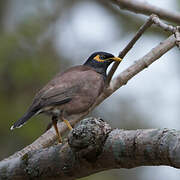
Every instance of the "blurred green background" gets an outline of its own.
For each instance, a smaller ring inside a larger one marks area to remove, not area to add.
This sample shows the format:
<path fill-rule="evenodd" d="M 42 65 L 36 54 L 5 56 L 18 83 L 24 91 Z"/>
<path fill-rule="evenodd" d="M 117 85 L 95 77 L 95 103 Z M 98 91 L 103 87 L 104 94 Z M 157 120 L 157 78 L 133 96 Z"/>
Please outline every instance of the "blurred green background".
<path fill-rule="evenodd" d="M 10 127 L 17 119 L 21 117 L 31 103 L 32 99 L 36 92 L 52 78 L 56 73 L 76 64 L 82 64 L 92 52 L 101 50 L 113 53 L 117 55 L 128 42 L 147 17 L 120 10 L 108 1 L 102 0 L 88 0 L 84 1 L 80 0 L 72 1 L 74 0 L 37 0 L 8 0 L 0 2 L 0 99 L 0 160 L 21 149 L 32 142 L 43 133 L 49 121 L 48 117 L 42 115 L 34 118 L 20 129 L 10 131 Z M 94 116 L 100 116 L 109 122 L 112 127 L 127 129 L 148 128 L 173 128 L 180 129 L 179 121 L 180 113 L 179 108 L 180 104 L 179 67 L 179 51 L 175 48 L 162 57 L 161 60 L 155 63 L 151 67 L 139 74 L 130 82 L 101 105 L 93 113 Z M 176 179 L 180 179 L 180 174 L 177 170 L 167 167 L 143 167 L 130 170 L 114 170 L 102 172 L 83 179 L 94 179 L 120 179 L 124 180 L 132 178 L 134 179 L 151 179 L 152 172 L 155 180 L 160 178 L 167 179 L 171 178 Z M 169 35 L 163 32 L 157 28 L 153 27 L 142 37 L 124 60 L 118 71 L 119 72 L 123 70 Z M 169 10 L 180 9 L 180 0 L 161 0 L 157 2 L 153 0 L 149 2 Z"/>

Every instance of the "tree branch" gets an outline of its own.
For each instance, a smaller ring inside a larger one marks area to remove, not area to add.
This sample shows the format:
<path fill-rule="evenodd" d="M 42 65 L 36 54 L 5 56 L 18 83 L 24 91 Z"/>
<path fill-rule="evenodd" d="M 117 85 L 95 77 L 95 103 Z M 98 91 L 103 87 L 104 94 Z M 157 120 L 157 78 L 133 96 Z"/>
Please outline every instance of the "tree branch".
<path fill-rule="evenodd" d="M 144 1 L 132 0 L 110 0 L 113 2 L 118 5 L 121 9 L 125 9 L 133 12 L 142 14 L 147 15 L 155 14 L 159 16 L 162 19 L 174 22 L 179 24 L 180 22 L 180 14 L 179 12 L 175 12 L 163 9 L 150 4 Z"/>
<path fill-rule="evenodd" d="M 120 52 L 118 57 L 122 58 L 122 60 L 125 56 L 131 49 L 135 44 L 137 41 L 148 28 L 151 27 L 152 24 L 154 24 L 164 30 L 164 31 L 168 31 L 174 34 L 175 34 L 177 40 L 176 42 L 178 47 L 180 42 L 178 34 L 180 34 L 179 32 L 180 29 L 178 25 L 177 27 L 170 25 L 168 25 L 161 21 L 157 15 L 153 14 L 147 19 L 147 20 L 139 29 L 137 33 L 136 33 L 132 39 L 122 51 Z M 108 74 L 107 80 L 107 84 L 109 84 L 113 76 L 113 75 L 118 67 L 120 63 L 121 62 L 115 62 L 110 70 Z"/>
<path fill-rule="evenodd" d="M 146 68 L 168 51 L 176 45 L 176 39 L 173 34 L 169 38 L 162 42 L 154 48 L 148 53 L 144 56 L 138 60 L 132 65 L 128 68 L 122 72 L 115 78 L 112 80 L 106 94 L 107 95 L 109 96 L 112 93 L 118 89 L 122 86 L 126 84 L 130 79 L 140 72 Z M 109 93 L 110 91 L 111 93 Z"/>
<path fill-rule="evenodd" d="M 60 144 L 44 149 L 29 152 L 23 156 L 0 162 L 0 179 L 12 179 L 14 180 L 19 179 L 23 180 L 30 179 L 36 179 L 40 178 L 44 180 L 49 179 L 59 179 L 68 180 L 83 177 L 98 172 L 109 169 L 120 168 L 130 168 L 147 165 L 168 165 L 176 168 L 180 168 L 180 131 L 164 129 L 129 130 L 131 131 L 117 129 L 111 130 L 110 126 L 100 119 L 87 118 L 89 119 L 82 120 L 78 126 L 71 132 L 68 138 L 69 143 L 63 144 L 65 145 Z"/>
<path fill-rule="evenodd" d="M 180 26 L 178 26 L 176 27 L 175 36 L 177 40 L 176 39 L 176 44 L 180 51 Z"/>
<path fill-rule="evenodd" d="M 156 15 L 151 15 L 144 24 L 140 27 L 138 31 L 134 36 L 132 39 L 121 52 L 120 52 L 118 57 L 122 58 L 122 60 L 125 56 L 131 49 L 137 41 L 142 35 L 153 23 L 152 18 Z M 108 86 L 110 82 L 113 76 L 113 75 L 118 67 L 120 63 L 121 62 L 115 62 L 110 70 L 108 74 L 107 81 Z"/>

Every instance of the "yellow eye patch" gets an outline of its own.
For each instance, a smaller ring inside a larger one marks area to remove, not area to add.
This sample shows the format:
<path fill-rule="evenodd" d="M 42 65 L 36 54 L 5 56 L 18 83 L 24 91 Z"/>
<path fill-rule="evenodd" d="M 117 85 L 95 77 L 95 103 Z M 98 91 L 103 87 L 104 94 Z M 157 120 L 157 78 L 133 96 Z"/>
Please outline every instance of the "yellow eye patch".
<path fill-rule="evenodd" d="M 103 59 L 105 60 L 100 59 L 100 55 L 96 55 L 94 58 L 94 60 L 98 61 L 99 62 L 103 62 L 109 59 Z"/>
<path fill-rule="evenodd" d="M 110 59 L 114 61 L 118 61 L 121 62 L 122 60 L 122 59 L 118 57 L 114 57 L 105 59 L 100 59 L 100 55 L 96 55 L 94 58 L 94 60 L 99 61 L 97 62 L 102 62 L 106 61 Z"/>

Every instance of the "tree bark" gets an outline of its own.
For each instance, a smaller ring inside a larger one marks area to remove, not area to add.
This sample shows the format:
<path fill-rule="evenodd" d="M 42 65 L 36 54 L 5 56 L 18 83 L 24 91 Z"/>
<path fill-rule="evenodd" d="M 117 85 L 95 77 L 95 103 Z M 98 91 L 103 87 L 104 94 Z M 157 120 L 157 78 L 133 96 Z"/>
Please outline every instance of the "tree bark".
<path fill-rule="evenodd" d="M 177 168 L 180 168 L 180 131 L 164 129 L 129 130 L 112 129 L 108 124 L 101 119 L 88 118 L 81 121 L 77 127 L 69 134 L 67 143 L 55 145 L 51 147 L 26 153 L 21 157 L 16 157 L 9 160 L 0 161 L 0 179 L 5 180 L 13 180 L 44 179 L 42 180 L 57 179 L 70 180 L 86 176 L 98 172 L 110 169 L 119 168 L 132 168 L 140 166 L 165 165 Z"/>

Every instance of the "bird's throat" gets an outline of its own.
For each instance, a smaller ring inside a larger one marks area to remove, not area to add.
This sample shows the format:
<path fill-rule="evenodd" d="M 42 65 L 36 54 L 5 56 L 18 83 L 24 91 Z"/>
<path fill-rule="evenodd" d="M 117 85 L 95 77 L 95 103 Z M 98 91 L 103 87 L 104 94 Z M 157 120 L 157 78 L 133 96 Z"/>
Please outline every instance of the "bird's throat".
<path fill-rule="evenodd" d="M 84 66 L 87 66 L 91 68 L 95 71 L 103 76 L 104 81 L 106 81 L 107 75 L 106 71 L 107 69 L 108 68 L 98 67 L 94 67 L 90 64 L 84 64 Z"/>

